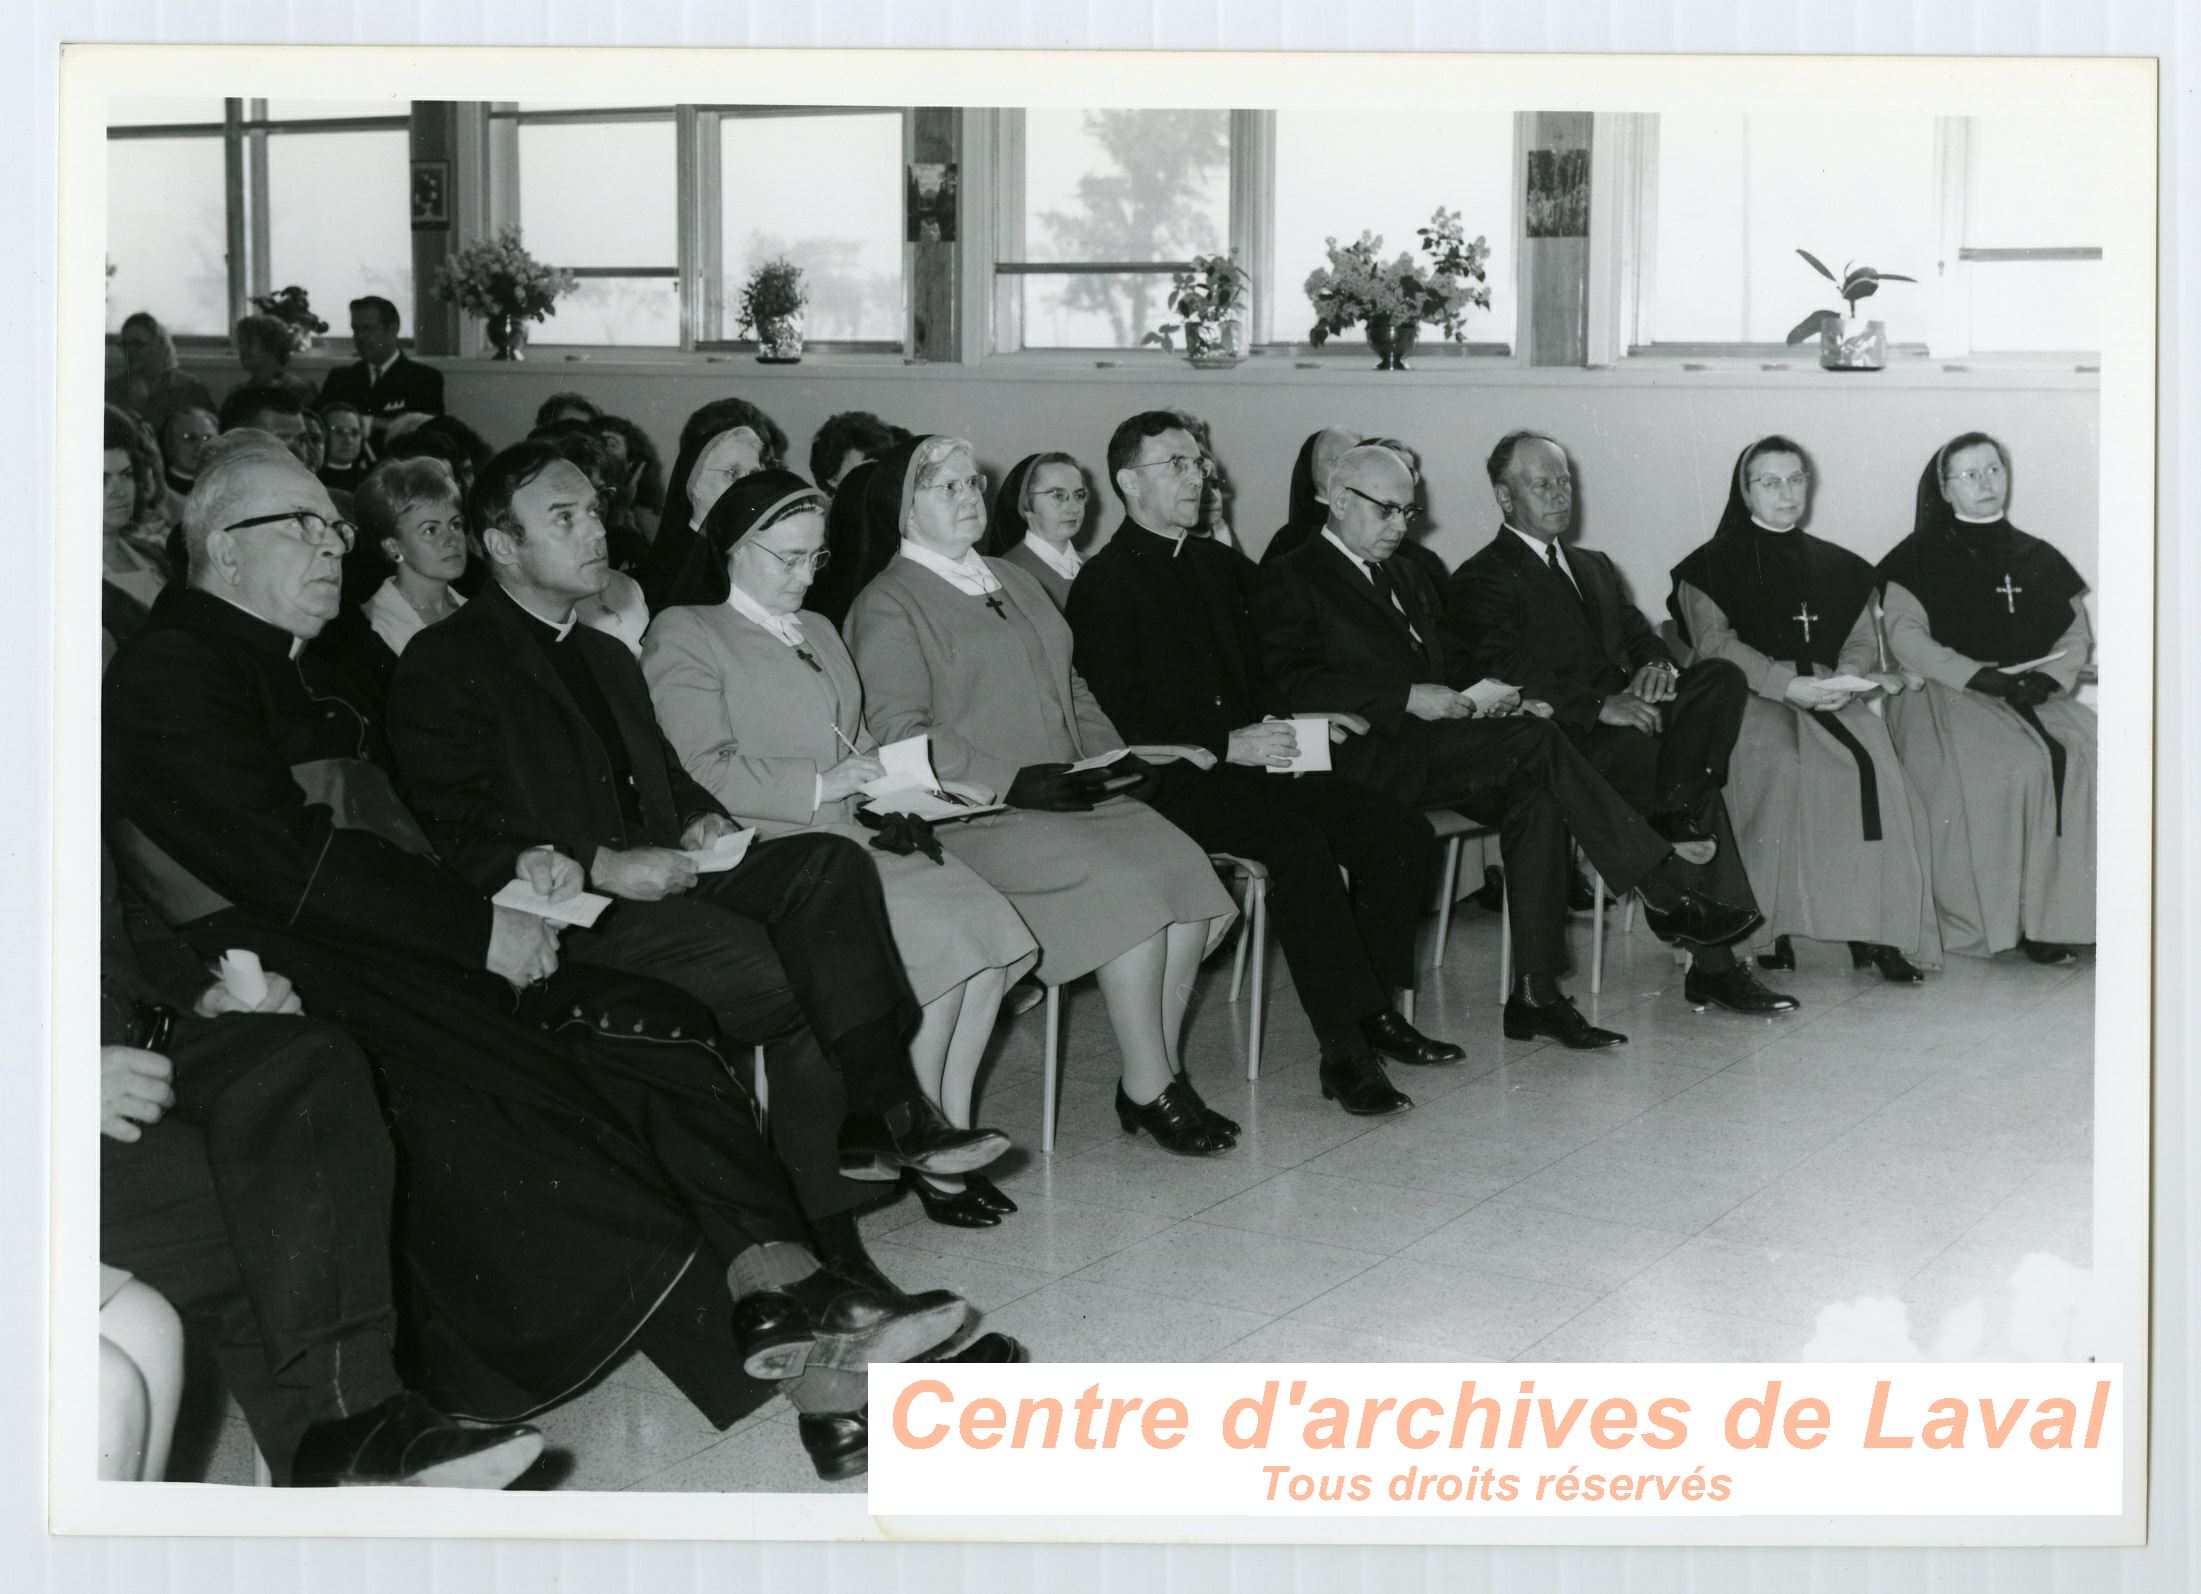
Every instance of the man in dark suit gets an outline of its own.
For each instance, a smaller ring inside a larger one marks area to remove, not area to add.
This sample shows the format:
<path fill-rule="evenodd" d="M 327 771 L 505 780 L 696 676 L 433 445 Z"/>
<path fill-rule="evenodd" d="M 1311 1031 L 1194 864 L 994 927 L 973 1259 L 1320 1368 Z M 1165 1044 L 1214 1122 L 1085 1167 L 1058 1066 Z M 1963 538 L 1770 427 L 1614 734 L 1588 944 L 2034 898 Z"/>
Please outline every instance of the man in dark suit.
<path fill-rule="evenodd" d="M 399 347 L 399 317 L 395 305 L 380 296 L 367 296 L 350 302 L 351 331 L 358 360 L 331 373 L 322 387 L 321 402 L 347 401 L 369 422 L 372 443 L 379 449 L 392 419 L 404 413 L 439 415 L 445 413 L 442 372 L 408 357 Z"/>
<path fill-rule="evenodd" d="M 1565 925 L 1570 829 L 1594 864 L 1617 889 L 1644 889 L 1653 930 L 1670 939 L 1718 945 L 1746 933 L 1759 918 L 1748 900 L 1717 899 L 1694 889 L 1669 841 L 1656 834 L 1545 718 L 1519 710 L 1517 694 L 1483 699 L 1480 707 L 1465 691 L 1478 675 L 1421 566 L 1395 557 L 1414 515 L 1415 478 L 1405 458 L 1383 445 L 1361 445 L 1342 455 L 1331 476 L 1329 521 L 1317 536 L 1264 570 L 1254 610 L 1268 671 L 1296 713 L 1343 709 L 1368 721 L 1369 734 L 1342 747 L 1337 767 L 1416 807 L 1451 807 L 1483 822 L 1499 824 L 1513 919 L 1518 981 L 1505 1006 L 1504 1027 L 1510 1038 L 1552 1035 L 1576 1050 L 1619 1044 L 1626 1037 L 1590 1025 L 1560 992 L 1557 979 L 1567 964 Z"/>
<path fill-rule="evenodd" d="M 1704 661 L 1681 670 L 1664 641 L 1629 600 L 1616 568 L 1603 553 L 1563 545 L 1574 518 L 1572 479 L 1565 450 L 1540 434 L 1518 431 L 1501 438 L 1486 466 L 1504 522 L 1493 541 L 1462 565 L 1451 580 L 1454 620 L 1472 641 L 1474 667 L 1519 686 L 1526 696 L 1550 704 L 1555 721 L 1598 769 L 1668 840 L 1717 844 L 1705 888 L 1723 900 L 1740 901 L 1748 886 L 1721 794 L 1748 691 L 1741 671 L 1727 661 Z M 1755 1015 L 1793 1010 L 1795 999 L 1767 989 L 1722 946 L 1698 951 L 1685 985 L 1688 999 Z"/>
<path fill-rule="evenodd" d="M 1239 552 L 1198 534 L 1206 472 L 1202 445 L 1174 412 L 1149 411 L 1121 423 L 1107 449 L 1111 480 L 1126 510 L 1122 526 L 1071 587 L 1067 614 L 1076 637 L 1076 666 L 1102 707 L 1129 742 L 1197 745 L 1218 760 L 1209 770 L 1184 761 L 1163 766 L 1150 803 L 1206 848 L 1266 864 L 1277 934 L 1321 1049 L 1321 1093 L 1357 1116 L 1398 1112 L 1412 1103 L 1388 1081 L 1374 1052 L 1417 1066 L 1460 1061 L 1462 1049 L 1421 1036 L 1392 1007 L 1391 990 L 1412 987 L 1416 927 L 1434 856 L 1434 838 L 1420 813 L 1356 781 L 1323 772 L 1281 779 L 1267 770 L 1291 764 L 1297 748 L 1284 705 L 1265 672 L 1253 634 L 1248 598 L 1254 568 Z M 1328 733 L 1338 741 L 1366 727 L 1357 715 L 1332 715 Z"/>
<path fill-rule="evenodd" d="M 573 608 L 607 580 L 606 536 L 589 479 L 550 443 L 533 439 L 502 451 L 481 472 L 468 505 L 494 577 L 471 604 L 411 642 L 391 683 L 389 720 L 402 783 L 428 835 L 449 865 L 489 889 L 512 878 L 516 859 L 545 844 L 582 865 L 591 889 L 617 899 L 594 928 L 569 932 L 564 948 L 572 959 L 656 976 L 708 1005 L 728 1040 L 745 1045 L 784 1039 L 801 1025 L 833 1065 L 821 1068 L 811 1048 L 774 1048 L 769 1058 L 774 1140 L 814 1221 L 830 1248 L 854 1245 L 851 1210 L 869 1195 L 851 1180 L 897 1179 L 903 1167 L 950 1175 L 985 1166 L 1009 1146 L 998 1132 L 951 1128 L 920 1095 L 903 1041 L 916 1016 L 874 869 L 858 845 L 834 836 L 793 836 L 757 843 L 735 869 L 703 874 L 689 855 L 736 831 L 721 804 L 688 775 L 659 729 L 640 665 L 617 639 L 576 623 Z"/>

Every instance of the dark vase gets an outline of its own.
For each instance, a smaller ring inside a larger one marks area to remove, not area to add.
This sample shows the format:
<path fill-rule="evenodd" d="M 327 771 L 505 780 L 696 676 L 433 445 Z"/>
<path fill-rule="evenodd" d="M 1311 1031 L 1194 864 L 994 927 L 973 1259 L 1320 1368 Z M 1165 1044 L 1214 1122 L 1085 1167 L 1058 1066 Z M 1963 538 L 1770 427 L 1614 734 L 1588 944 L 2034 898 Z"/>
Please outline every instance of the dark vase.
<path fill-rule="evenodd" d="M 485 325 L 487 336 L 494 350 L 492 359 L 515 361 L 524 360 L 528 333 L 526 318 L 513 314 L 497 314 L 488 318 Z"/>
<path fill-rule="evenodd" d="M 1408 371 L 1407 360 L 1418 342 L 1419 322 L 1394 323 L 1389 317 L 1374 317 L 1367 322 L 1366 331 L 1369 345 L 1379 355 L 1378 370 Z"/>

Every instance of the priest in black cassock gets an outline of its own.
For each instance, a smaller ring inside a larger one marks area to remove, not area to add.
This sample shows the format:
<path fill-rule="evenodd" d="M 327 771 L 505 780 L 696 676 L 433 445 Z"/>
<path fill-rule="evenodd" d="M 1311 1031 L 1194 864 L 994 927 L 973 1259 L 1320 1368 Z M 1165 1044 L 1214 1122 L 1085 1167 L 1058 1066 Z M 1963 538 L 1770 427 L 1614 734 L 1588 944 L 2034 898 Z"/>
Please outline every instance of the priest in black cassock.
<path fill-rule="evenodd" d="M 1386 1079 L 1375 1052 L 1415 1066 L 1458 1062 L 1462 1049 L 1418 1034 L 1393 1008 L 1391 991 L 1413 988 L 1416 927 L 1434 856 L 1434 836 L 1420 812 L 1357 781 L 1335 774 L 1274 775 L 1297 751 L 1287 706 L 1266 675 L 1252 629 L 1248 592 L 1253 568 L 1242 555 L 1196 533 L 1202 506 L 1201 446 L 1174 412 L 1149 410 L 1118 425 L 1107 448 L 1110 479 L 1126 510 L 1122 525 L 1068 590 L 1076 667 L 1115 726 L 1130 742 L 1197 745 L 1219 760 L 1212 770 L 1184 762 L 1165 764 L 1149 803 L 1208 850 L 1254 859 L 1268 866 L 1276 931 L 1321 1049 L 1321 1093 L 1355 1115 L 1396 1113 L 1412 1103 Z M 1334 739 L 1366 732 L 1365 720 L 1343 711 L 1328 716 Z"/>
<path fill-rule="evenodd" d="M 1750 689 L 1724 792 L 1746 869 L 1767 921 L 1758 936 L 1774 945 L 1759 961 L 1768 968 L 1794 968 L 1793 936 L 1850 943 L 1853 963 L 1901 984 L 1923 979 L 1910 957 L 1940 961 L 1925 847 L 1926 819 L 1874 703 L 1904 691 L 1904 677 L 1883 667 L 1873 568 L 1860 556 L 1802 530 L 1811 503 L 1812 473 L 1800 444 L 1770 435 L 1744 449 L 1730 479 L 1728 499 L 1714 536 L 1675 566 L 1669 604 L 1681 637 L 1698 659 L 1723 659 L 1740 668 Z"/>
<path fill-rule="evenodd" d="M 2012 487 L 2010 458 L 1998 440 L 1969 431 L 1937 450 L 1919 479 L 1913 530 L 1880 564 L 1889 648 L 1902 668 L 1924 678 L 1924 690 L 1892 701 L 1888 717 L 1897 748 L 1929 811 L 1934 896 L 1946 948 L 1982 957 L 2019 946 L 2037 963 L 2066 963 L 2095 938 L 2096 715 L 2073 696 L 2094 649 L 2082 578 L 2055 547 L 2010 525 L 2006 512 Z"/>

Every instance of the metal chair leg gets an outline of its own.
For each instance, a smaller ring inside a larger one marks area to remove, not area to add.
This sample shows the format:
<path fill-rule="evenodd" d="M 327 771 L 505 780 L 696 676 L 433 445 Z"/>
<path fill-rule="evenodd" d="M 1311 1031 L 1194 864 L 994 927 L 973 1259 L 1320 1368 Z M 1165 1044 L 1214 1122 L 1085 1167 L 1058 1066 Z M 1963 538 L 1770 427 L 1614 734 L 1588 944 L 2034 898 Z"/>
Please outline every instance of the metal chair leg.
<path fill-rule="evenodd" d="M 1267 963 L 1266 932 L 1267 928 L 1266 881 L 1257 877 L 1249 882 L 1250 914 L 1251 923 L 1246 930 L 1252 944 L 1252 966 L 1250 1026 L 1247 1073 L 1248 1080 L 1257 1080 L 1262 1048 L 1267 994 L 1266 967 Z"/>
<path fill-rule="evenodd" d="M 1440 901 L 1437 919 L 1437 935 L 1432 967 L 1441 967 L 1444 961 L 1453 911 L 1459 865 L 1464 838 L 1463 834 L 1446 837 Z"/>
<path fill-rule="evenodd" d="M 1601 994 L 1603 973 L 1607 888 L 1602 876 L 1593 870 L 1593 960 L 1591 980 L 1591 991 L 1593 995 Z"/>
<path fill-rule="evenodd" d="M 1248 922 L 1240 926 L 1233 959 L 1233 970 L 1229 992 L 1228 1001 L 1234 1005 L 1238 1002 L 1248 955 L 1248 948 L 1253 929 L 1249 915 Z M 1247 913 L 1251 902 L 1241 905 L 1241 913 Z M 1248 896 L 1250 900 L 1254 882 L 1248 881 Z"/>
<path fill-rule="evenodd" d="M 1058 1076 L 1060 1057 L 1061 989 L 1060 985 L 1050 985 L 1046 987 L 1045 1036 L 1043 1079 L 1043 1117 L 1041 1148 L 1044 1154 L 1051 1154 L 1054 1149 L 1058 1094 Z"/>
<path fill-rule="evenodd" d="M 769 1086 L 766 1063 L 766 1048 L 760 1045 L 754 1048 L 753 1073 L 753 1093 L 761 1121 L 768 1121 L 769 1109 Z"/>
<path fill-rule="evenodd" d="M 1510 995 L 1513 982 L 1513 951 L 1511 943 L 1511 919 L 1510 888 L 1503 891 L 1501 899 L 1501 943 L 1499 1000 L 1502 1005 Z"/>

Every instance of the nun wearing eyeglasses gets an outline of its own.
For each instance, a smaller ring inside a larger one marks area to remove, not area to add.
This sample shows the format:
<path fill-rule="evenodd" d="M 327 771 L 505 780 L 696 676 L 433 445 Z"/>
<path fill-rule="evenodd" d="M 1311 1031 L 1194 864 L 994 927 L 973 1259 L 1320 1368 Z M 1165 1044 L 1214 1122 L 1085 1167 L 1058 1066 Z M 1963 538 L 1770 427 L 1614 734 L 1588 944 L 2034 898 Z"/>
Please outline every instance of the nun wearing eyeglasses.
<path fill-rule="evenodd" d="M 1934 895 L 1943 943 L 1952 951 L 1985 957 L 2017 947 L 2038 964 L 2066 963 L 2095 938 L 2096 715 L 2073 696 L 2094 651 L 2083 580 L 2057 548 L 2012 526 L 2006 514 L 2013 487 L 2009 452 L 1991 435 L 1967 431 L 1938 450 L 1919 477 L 1913 531 L 1879 565 L 1889 649 L 1900 668 L 1924 679 L 1923 689 L 1890 702 L 1888 723 L 1898 752 L 1929 813 Z"/>
<path fill-rule="evenodd" d="M 1208 1155 L 1234 1145 L 1239 1126 L 1207 1106 L 1180 1068 L 1180 1031 L 1211 923 L 1236 911 L 1199 845 L 1127 791 L 1154 785 L 1155 773 L 1133 754 L 1102 768 L 1073 772 L 1071 764 L 1125 749 L 1125 741 L 1073 668 L 1071 629 L 1037 580 L 1017 565 L 976 552 L 987 522 L 986 485 L 968 441 L 928 435 L 900 444 L 877 462 L 864 492 L 875 535 L 894 539 L 899 553 L 857 596 L 843 628 L 864 684 L 867 724 L 881 742 L 927 735 L 937 775 L 988 789 L 1010 812 L 941 825 L 938 839 L 1010 899 L 1039 942 L 1038 978 L 1053 986 L 1096 972 L 1123 1059 L 1115 1113 L 1126 1132 L 1143 1129 L 1173 1154 Z"/>
<path fill-rule="evenodd" d="M 1765 920 L 1755 939 L 1763 968 L 1795 968 L 1794 938 L 1848 943 L 1853 965 L 1896 983 L 1916 984 L 1924 977 L 1911 959 L 1937 964 L 1941 953 L 1925 847 L 1926 817 L 1872 701 L 1902 694 L 1905 678 L 1884 666 L 1875 604 L 1877 580 L 1865 559 L 1801 529 L 1810 511 L 1812 476 L 1803 447 L 1777 434 L 1744 448 L 1730 477 L 1727 504 L 1713 536 L 1674 567 L 1668 607 L 1696 659 L 1725 659 L 1740 668 L 1750 688 L 1724 792 L 1742 859 Z"/>
<path fill-rule="evenodd" d="M 873 835 L 853 818 L 859 789 L 884 773 L 863 717 L 863 697 L 855 666 L 830 622 L 804 608 L 805 594 L 830 557 L 824 549 L 826 497 L 789 471 L 769 468 L 735 482 L 717 497 L 699 529 L 714 558 L 694 563 L 644 637 L 641 660 L 659 722 L 687 771 L 740 820 L 767 836 L 825 830 L 865 842 Z M 973 1084 L 1005 990 L 1037 960 L 1037 946 L 1013 906 L 960 859 L 874 850 L 893 933 L 922 1016 L 909 1048 L 920 1087 L 952 1123 L 968 1128 Z M 963 1227 L 991 1227 L 1016 1206 L 980 1175 L 937 1178 L 905 1175 L 935 1221 Z"/>
<path fill-rule="evenodd" d="M 1081 467 L 1071 455 L 1059 451 L 1029 455 L 1010 469 L 994 499 L 992 517 L 979 550 L 984 554 L 1014 564 L 1031 574 L 1060 612 L 1066 609 L 1070 590 L 1085 560 L 1074 545 L 1086 528 L 1091 493 Z"/>

